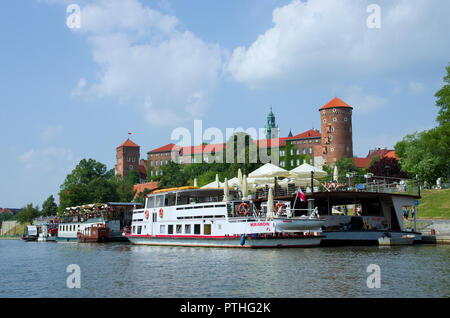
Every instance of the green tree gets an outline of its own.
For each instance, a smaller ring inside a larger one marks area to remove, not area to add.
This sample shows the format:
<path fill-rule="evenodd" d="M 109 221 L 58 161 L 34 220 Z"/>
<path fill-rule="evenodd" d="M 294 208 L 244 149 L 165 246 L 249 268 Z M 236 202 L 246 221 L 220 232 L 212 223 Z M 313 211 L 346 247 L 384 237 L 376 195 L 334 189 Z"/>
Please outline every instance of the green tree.
<path fill-rule="evenodd" d="M 184 169 L 184 165 L 175 163 L 173 161 L 169 161 L 169 163 L 161 168 L 160 171 L 161 175 L 160 176 L 160 180 L 157 187 L 164 188 L 184 186 L 187 185 L 188 179 L 189 181 L 189 176 L 185 173 Z"/>
<path fill-rule="evenodd" d="M 54 195 L 50 195 L 44 202 L 42 206 L 41 216 L 52 216 L 57 215 L 57 211 L 58 207 L 53 196 Z"/>
<path fill-rule="evenodd" d="M 34 218 L 38 217 L 40 213 L 39 208 L 39 206 L 33 207 L 33 203 L 28 203 L 17 215 L 17 221 L 22 224 L 31 223 Z"/>
<path fill-rule="evenodd" d="M 66 176 L 64 183 L 60 187 L 60 203 L 59 210 L 62 211 L 67 207 L 93 203 L 101 203 L 113 201 L 118 201 L 118 196 L 117 191 L 113 182 L 111 182 L 114 176 L 114 170 L 107 170 L 106 165 L 103 164 L 92 159 L 82 159 L 72 172 Z"/>
<path fill-rule="evenodd" d="M 449 110 L 450 98 L 450 63 L 446 68 L 447 74 L 444 78 L 445 85 L 435 94 L 436 99 L 436 104 L 439 108 L 437 118 L 438 126 L 429 130 L 408 135 L 395 145 L 396 155 L 400 158 L 400 162 L 402 169 L 408 172 L 412 176 L 418 175 L 421 179 L 434 183 L 438 177 L 443 177 L 450 181 L 450 114 Z"/>
<path fill-rule="evenodd" d="M 128 172 L 127 178 L 127 182 L 132 185 L 137 184 L 140 182 L 140 179 L 138 171 L 134 170 L 132 170 Z"/>
<path fill-rule="evenodd" d="M 111 181 L 117 193 L 117 200 L 120 202 L 131 202 L 136 194 L 136 190 L 133 189 L 133 180 L 129 178 L 125 178 L 119 175 L 116 175 Z"/>

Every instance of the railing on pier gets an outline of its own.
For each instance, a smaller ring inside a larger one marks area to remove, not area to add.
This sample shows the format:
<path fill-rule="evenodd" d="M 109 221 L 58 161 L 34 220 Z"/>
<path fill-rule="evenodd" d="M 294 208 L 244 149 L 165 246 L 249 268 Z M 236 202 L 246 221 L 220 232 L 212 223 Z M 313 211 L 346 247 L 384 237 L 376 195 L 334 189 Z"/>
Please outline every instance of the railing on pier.
<path fill-rule="evenodd" d="M 309 185 L 302 185 L 300 187 L 305 194 L 313 192 L 362 192 L 385 193 L 393 193 L 415 195 L 419 195 L 418 180 L 396 178 L 380 176 L 356 175 L 347 176 L 347 181 L 340 183 L 331 181 L 329 177 L 323 178 L 319 181 L 318 178 L 314 178 L 314 188 Z M 295 180 L 292 180 L 292 184 L 288 181 L 287 186 L 282 187 L 275 182 L 276 186 L 271 185 L 274 191 L 274 196 L 278 197 L 295 195 L 298 191 L 299 186 L 295 185 Z M 263 198 L 267 198 L 268 194 L 268 188 L 260 188 L 255 190 L 254 197 L 258 199 Z"/>

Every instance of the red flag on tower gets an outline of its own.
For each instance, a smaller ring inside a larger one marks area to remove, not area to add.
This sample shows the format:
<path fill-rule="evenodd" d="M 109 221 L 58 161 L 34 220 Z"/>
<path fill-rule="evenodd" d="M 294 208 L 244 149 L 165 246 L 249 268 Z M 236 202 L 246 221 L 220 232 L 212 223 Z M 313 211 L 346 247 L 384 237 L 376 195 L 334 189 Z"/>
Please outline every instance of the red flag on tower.
<path fill-rule="evenodd" d="M 297 194 L 300 199 L 302 202 L 306 202 L 306 197 L 302 191 L 300 187 L 298 189 L 298 194 Z"/>

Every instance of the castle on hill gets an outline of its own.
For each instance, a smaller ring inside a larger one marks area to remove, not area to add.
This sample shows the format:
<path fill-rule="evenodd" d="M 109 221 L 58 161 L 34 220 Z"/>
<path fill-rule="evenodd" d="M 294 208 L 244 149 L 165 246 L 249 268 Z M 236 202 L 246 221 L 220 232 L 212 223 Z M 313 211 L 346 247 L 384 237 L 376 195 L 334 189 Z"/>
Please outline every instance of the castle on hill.
<path fill-rule="evenodd" d="M 320 168 L 325 164 L 332 164 L 343 157 L 353 158 L 352 123 L 352 107 L 340 99 L 336 97 L 319 109 L 321 124 L 321 130 L 310 129 L 294 136 L 291 131 L 287 137 L 279 137 L 279 129 L 271 106 L 265 126 L 265 140 L 256 141 L 259 147 L 270 147 L 272 139 L 279 138 L 279 166 L 288 169 L 292 169 L 306 162 Z M 226 144 L 200 145 L 188 147 L 180 147 L 172 143 L 147 151 L 147 159 L 140 159 L 140 146 L 129 139 L 117 147 L 115 173 L 126 177 L 131 170 L 136 170 L 139 174 L 141 181 L 147 180 L 148 167 L 150 170 L 150 176 L 156 177 L 161 174 L 161 169 L 172 160 L 180 164 L 190 164 L 210 161 L 211 157 L 225 148 Z"/>

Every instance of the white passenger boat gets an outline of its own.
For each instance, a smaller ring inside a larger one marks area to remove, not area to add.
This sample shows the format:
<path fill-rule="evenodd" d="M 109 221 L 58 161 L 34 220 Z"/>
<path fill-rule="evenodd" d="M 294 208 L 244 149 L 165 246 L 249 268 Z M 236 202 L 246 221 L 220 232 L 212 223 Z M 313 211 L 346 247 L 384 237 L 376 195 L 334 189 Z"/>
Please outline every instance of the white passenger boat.
<path fill-rule="evenodd" d="M 199 189 L 195 187 L 182 187 L 155 191 L 146 198 L 145 208 L 134 210 L 132 223 L 130 232 L 123 234 L 134 244 L 203 247 L 235 247 L 252 248 L 275 247 L 305 247 L 318 246 L 322 240 L 321 227 L 325 222 L 315 215 L 300 217 L 270 215 L 264 211 L 257 208 L 251 200 L 240 200 L 238 191 L 230 190 L 224 202 L 224 189 Z"/>
<path fill-rule="evenodd" d="M 108 237 L 105 237 L 103 241 L 126 241 L 126 239 L 122 234 L 126 228 L 130 227 L 132 216 L 132 211 L 134 207 L 143 205 L 139 203 L 134 203 L 110 202 L 105 204 L 92 204 L 67 208 L 64 215 L 59 222 L 56 240 L 60 242 L 78 241 L 79 235 L 89 232 L 94 228 L 109 228 Z"/>

